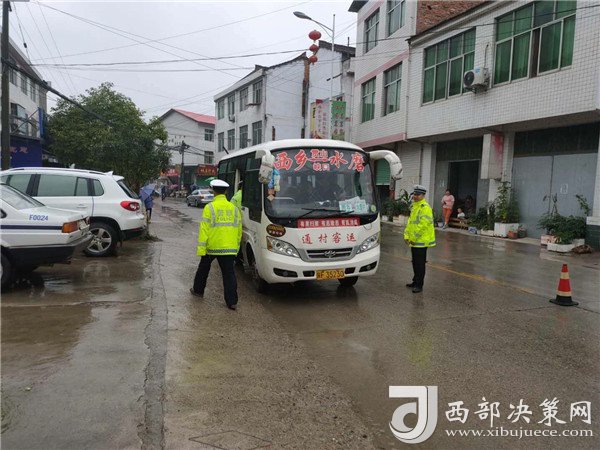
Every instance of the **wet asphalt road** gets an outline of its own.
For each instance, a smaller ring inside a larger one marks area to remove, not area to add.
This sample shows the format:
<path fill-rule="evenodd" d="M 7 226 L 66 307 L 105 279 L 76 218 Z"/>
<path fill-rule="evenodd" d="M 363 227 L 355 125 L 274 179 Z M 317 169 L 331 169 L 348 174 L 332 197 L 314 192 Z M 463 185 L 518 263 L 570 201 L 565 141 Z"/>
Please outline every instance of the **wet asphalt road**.
<path fill-rule="evenodd" d="M 294 286 L 275 286 L 268 295 L 254 294 L 248 277 L 238 270 L 240 305 L 235 313 L 225 308 L 218 266 L 214 263 L 204 300 L 191 297 L 188 291 L 196 267 L 195 246 L 197 223 L 202 211 L 171 200 L 156 203 L 150 232 L 159 240 L 126 242 L 118 257 L 99 259 L 79 257 L 71 264 L 39 269 L 36 276 L 2 295 L 2 447 L 8 449 L 51 448 L 254 448 L 269 445 L 273 448 L 397 448 L 405 446 L 393 437 L 387 425 L 400 401 L 388 398 L 388 385 L 438 385 L 439 413 L 437 429 L 421 448 L 597 448 L 599 431 L 594 409 L 600 404 L 598 377 L 600 341 L 599 256 L 555 257 L 534 246 L 449 232 L 438 233 L 438 246 L 430 254 L 424 294 L 414 295 L 403 286 L 411 277 L 410 257 L 399 228 L 385 225 L 380 269 L 374 277 L 360 280 L 354 288 L 341 289 L 336 282 L 304 283 Z M 574 438 L 447 437 L 447 429 L 544 428 L 541 401 L 558 398 L 558 417 L 567 423 L 549 428 L 593 430 L 594 437 Z M 569 262 L 572 289 L 580 307 L 562 308 L 547 302 L 555 296 L 562 261 Z M 592 402 L 592 425 L 569 419 L 569 404 L 583 400 Z M 532 425 L 507 421 L 511 405 L 522 400 L 531 407 Z M 447 403 L 461 400 L 471 410 L 466 424 L 447 421 Z M 483 398 L 500 404 L 500 416 L 493 425 L 475 415 Z"/>

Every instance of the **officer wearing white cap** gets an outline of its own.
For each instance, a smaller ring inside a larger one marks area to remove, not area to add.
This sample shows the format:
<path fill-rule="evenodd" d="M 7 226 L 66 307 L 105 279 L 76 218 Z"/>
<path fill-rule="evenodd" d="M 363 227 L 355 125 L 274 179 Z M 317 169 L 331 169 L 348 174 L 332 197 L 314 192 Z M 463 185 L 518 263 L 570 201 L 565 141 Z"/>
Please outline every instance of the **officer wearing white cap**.
<path fill-rule="evenodd" d="M 413 200 L 409 220 L 404 232 L 404 240 L 411 248 L 412 263 L 414 275 L 411 283 L 407 284 L 407 287 L 412 288 L 412 293 L 417 293 L 422 292 L 426 267 L 427 248 L 432 247 L 436 245 L 432 210 L 429 204 L 425 200 L 426 188 L 420 185 L 415 185 L 412 192 Z"/>
<path fill-rule="evenodd" d="M 197 255 L 202 257 L 195 275 L 194 284 L 190 291 L 193 295 L 201 297 L 203 296 L 212 261 L 216 258 L 221 269 L 223 280 L 224 295 L 227 306 L 234 311 L 238 302 L 237 291 L 237 282 L 234 269 L 235 259 L 240 245 L 242 234 L 242 221 L 239 209 L 226 199 L 225 193 L 230 184 L 217 178 L 210 183 L 215 196 L 213 201 L 204 207 L 202 219 L 200 223 L 197 247 Z"/>

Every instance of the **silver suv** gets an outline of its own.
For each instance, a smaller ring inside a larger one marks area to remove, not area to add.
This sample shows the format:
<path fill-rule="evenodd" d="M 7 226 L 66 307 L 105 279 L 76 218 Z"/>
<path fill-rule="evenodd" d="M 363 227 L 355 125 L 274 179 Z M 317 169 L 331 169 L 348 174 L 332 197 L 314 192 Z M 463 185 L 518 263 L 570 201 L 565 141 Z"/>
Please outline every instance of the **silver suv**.
<path fill-rule="evenodd" d="M 115 253 L 118 242 L 142 235 L 146 229 L 146 220 L 141 199 L 123 182 L 124 178 L 111 172 L 105 173 L 89 170 L 39 167 L 37 168 L 16 168 L 0 172 L 0 180 L 48 206 L 82 212 L 91 218 L 90 230 L 94 236 L 89 246 L 85 249 L 85 253 L 91 256 L 107 256 Z"/>

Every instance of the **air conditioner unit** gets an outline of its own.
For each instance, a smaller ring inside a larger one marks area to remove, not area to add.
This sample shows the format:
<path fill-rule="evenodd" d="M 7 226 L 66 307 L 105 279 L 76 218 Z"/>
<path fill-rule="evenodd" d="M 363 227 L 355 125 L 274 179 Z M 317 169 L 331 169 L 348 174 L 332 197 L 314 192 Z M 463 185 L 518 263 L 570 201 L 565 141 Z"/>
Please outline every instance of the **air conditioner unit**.
<path fill-rule="evenodd" d="M 465 89 L 474 91 L 475 92 L 486 90 L 488 86 L 489 80 L 489 72 L 487 68 L 478 67 L 464 73 L 463 78 L 463 85 Z"/>
<path fill-rule="evenodd" d="M 235 122 L 235 115 L 231 114 L 228 117 L 229 121 L 234 122 Z"/>

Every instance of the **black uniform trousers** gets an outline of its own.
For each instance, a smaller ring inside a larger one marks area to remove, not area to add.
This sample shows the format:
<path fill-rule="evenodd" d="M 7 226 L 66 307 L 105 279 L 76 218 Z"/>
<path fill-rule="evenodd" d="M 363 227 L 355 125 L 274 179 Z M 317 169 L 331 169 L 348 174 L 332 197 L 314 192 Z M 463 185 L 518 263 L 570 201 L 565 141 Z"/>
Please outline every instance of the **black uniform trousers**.
<path fill-rule="evenodd" d="M 238 301 L 237 288 L 237 282 L 234 267 L 236 255 L 204 255 L 201 259 L 195 275 L 193 289 L 195 292 L 203 295 L 204 292 L 212 261 L 216 258 L 220 267 L 222 275 L 225 301 L 228 306 L 236 305 Z"/>
<path fill-rule="evenodd" d="M 414 285 L 421 288 L 423 287 L 426 269 L 426 263 L 427 247 L 411 247 L 412 262 L 414 275 L 412 280 Z"/>

